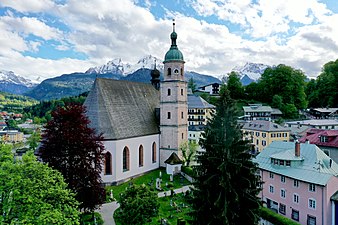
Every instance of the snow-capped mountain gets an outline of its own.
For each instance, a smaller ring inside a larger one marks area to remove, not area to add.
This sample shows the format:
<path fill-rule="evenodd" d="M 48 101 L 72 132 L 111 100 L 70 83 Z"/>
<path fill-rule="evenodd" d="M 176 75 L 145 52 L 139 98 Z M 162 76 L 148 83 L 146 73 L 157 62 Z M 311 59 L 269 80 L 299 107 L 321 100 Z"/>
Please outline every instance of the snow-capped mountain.
<path fill-rule="evenodd" d="M 258 63 L 251 63 L 247 62 L 244 66 L 240 67 L 240 66 L 235 67 L 232 71 L 236 72 L 241 76 L 241 80 L 246 78 L 245 76 L 250 79 L 254 81 L 257 81 L 263 73 L 264 72 L 266 68 L 271 67 L 269 66 L 264 64 Z"/>
<path fill-rule="evenodd" d="M 103 65 L 95 67 L 90 68 L 84 73 L 90 73 L 103 74 L 110 73 L 124 75 L 124 76 L 132 73 L 136 71 L 141 68 L 152 69 L 154 68 L 155 61 L 156 59 L 157 65 L 157 69 L 162 70 L 163 70 L 163 65 L 157 62 L 161 62 L 161 60 L 151 55 L 147 55 L 139 60 L 136 64 L 123 63 L 122 59 L 120 58 L 114 59 L 110 61 Z"/>
<path fill-rule="evenodd" d="M 34 84 L 31 80 L 27 79 L 15 74 L 11 71 L 0 70 L 0 91 L 8 92 L 14 94 L 22 94 L 33 88 L 37 84 Z"/>
<path fill-rule="evenodd" d="M 22 85 L 28 87 L 33 87 L 35 85 L 31 80 L 27 79 L 24 78 L 18 75 L 14 74 L 14 72 L 10 71 L 0 70 L 0 83 L 11 83 L 19 85 Z"/>

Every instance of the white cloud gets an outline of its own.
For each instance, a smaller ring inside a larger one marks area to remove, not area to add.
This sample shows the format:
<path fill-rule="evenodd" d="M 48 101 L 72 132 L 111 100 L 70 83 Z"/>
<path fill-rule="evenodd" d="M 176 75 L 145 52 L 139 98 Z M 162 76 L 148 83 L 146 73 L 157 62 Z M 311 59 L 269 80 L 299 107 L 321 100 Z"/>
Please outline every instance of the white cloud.
<path fill-rule="evenodd" d="M 55 8 L 55 5 L 53 1 L 51 0 L 0 0 L 0 6 L 3 7 L 9 7 L 21 12 L 40 12 L 52 10 Z"/>
<path fill-rule="evenodd" d="M 0 17 L 0 23 L 3 24 L 1 27 L 7 30 L 21 34 L 29 35 L 30 34 L 43 38 L 45 40 L 49 40 L 54 39 L 58 40 L 62 38 L 62 33 L 59 29 L 51 27 L 36 18 L 26 17 L 22 17 L 2 16 L 4 17 Z"/>
<path fill-rule="evenodd" d="M 150 54 L 163 59 L 165 52 L 170 48 L 170 35 L 172 28 L 171 18 L 176 18 L 177 43 L 185 58 L 186 64 L 186 69 L 206 74 L 219 75 L 228 73 L 236 66 L 243 65 L 247 62 L 254 62 L 275 65 L 281 63 L 302 69 L 309 75 L 314 76 L 318 75 L 322 65 L 337 58 L 337 53 L 338 21 L 337 14 L 331 16 L 325 5 L 314 0 L 296 0 L 276 1 L 260 0 L 254 5 L 249 0 L 241 1 L 234 1 L 196 0 L 193 5 L 199 13 L 206 16 L 214 14 L 225 20 L 229 20 L 241 25 L 243 29 L 254 37 L 261 38 L 248 40 L 240 31 L 234 33 L 226 25 L 210 23 L 166 9 L 166 13 L 162 19 L 157 19 L 150 13 L 149 9 L 136 6 L 132 0 L 120 0 L 114 4 L 108 0 L 77 1 L 69 0 L 65 4 L 57 6 L 53 13 L 63 24 L 67 25 L 69 31 L 65 32 L 44 23 L 43 19 L 27 16 L 19 18 L 10 13 L 0 18 L 0 69 L 11 70 L 21 75 L 33 78 L 39 76 L 45 78 L 78 71 L 84 71 L 90 67 L 102 64 L 114 58 L 122 58 L 124 62 L 134 63 L 142 56 Z M 58 40 L 58 44 L 54 44 L 54 48 L 61 51 L 72 50 L 85 54 L 89 60 L 64 59 L 54 60 L 21 56 L 20 52 L 27 51 L 36 51 L 41 43 L 24 39 L 29 33 L 47 40 Z M 39 7 L 35 6 L 33 10 L 43 10 L 51 6 Z M 25 7 L 16 5 L 23 11 Z M 292 23 L 297 23 L 299 27 L 294 27 Z"/>

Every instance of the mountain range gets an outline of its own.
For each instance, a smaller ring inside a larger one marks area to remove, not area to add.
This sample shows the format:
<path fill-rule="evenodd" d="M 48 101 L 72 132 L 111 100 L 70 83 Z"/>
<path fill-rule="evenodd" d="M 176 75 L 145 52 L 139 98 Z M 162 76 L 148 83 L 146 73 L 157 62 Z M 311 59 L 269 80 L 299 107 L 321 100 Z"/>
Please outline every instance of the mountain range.
<path fill-rule="evenodd" d="M 64 74 L 60 76 L 44 80 L 38 85 L 26 79 L 14 74 L 13 72 L 1 71 L 0 75 L 0 90 L 15 94 L 22 94 L 40 100 L 45 100 L 56 99 L 69 96 L 74 96 L 90 90 L 91 87 L 97 77 L 109 78 L 119 80 L 125 80 L 139 82 L 150 83 L 150 73 L 156 63 L 156 67 L 161 73 L 160 79 L 163 80 L 163 64 L 157 62 L 161 62 L 161 60 L 150 55 L 147 55 L 139 60 L 136 64 L 132 65 L 124 62 L 120 58 L 112 60 L 103 65 L 90 68 L 83 73 L 78 73 Z M 242 82 L 245 85 L 257 80 L 268 66 L 261 64 L 248 63 L 243 67 L 234 68 L 234 70 L 240 74 Z M 187 82 L 192 77 L 198 87 L 213 83 L 221 83 L 221 81 L 215 77 L 190 71 L 185 71 L 185 78 Z"/>

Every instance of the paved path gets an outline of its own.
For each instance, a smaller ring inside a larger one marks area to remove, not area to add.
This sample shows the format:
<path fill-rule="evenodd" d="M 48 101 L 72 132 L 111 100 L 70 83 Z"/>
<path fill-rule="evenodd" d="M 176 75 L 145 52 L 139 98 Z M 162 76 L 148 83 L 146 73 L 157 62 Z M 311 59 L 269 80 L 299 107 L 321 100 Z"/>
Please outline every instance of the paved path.
<path fill-rule="evenodd" d="M 104 221 L 104 224 L 107 225 L 115 225 L 115 222 L 113 216 L 114 212 L 119 206 L 119 205 L 116 201 L 114 202 L 103 204 L 99 210 L 97 210 L 101 215 Z M 189 186 L 185 186 L 181 188 L 173 190 L 176 192 L 174 193 L 180 193 L 185 192 L 188 190 L 190 190 L 190 184 Z M 166 193 L 167 196 L 170 196 L 170 191 L 165 191 L 167 192 L 161 192 L 158 193 L 158 197 L 164 197 Z"/>

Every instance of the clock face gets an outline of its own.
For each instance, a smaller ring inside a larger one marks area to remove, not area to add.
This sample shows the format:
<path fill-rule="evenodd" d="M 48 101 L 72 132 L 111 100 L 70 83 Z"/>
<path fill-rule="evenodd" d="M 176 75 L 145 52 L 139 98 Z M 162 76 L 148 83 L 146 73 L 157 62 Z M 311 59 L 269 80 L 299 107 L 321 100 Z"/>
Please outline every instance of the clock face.
<path fill-rule="evenodd" d="M 175 68 L 174 71 L 175 74 L 178 74 L 179 73 L 179 69 Z"/>

